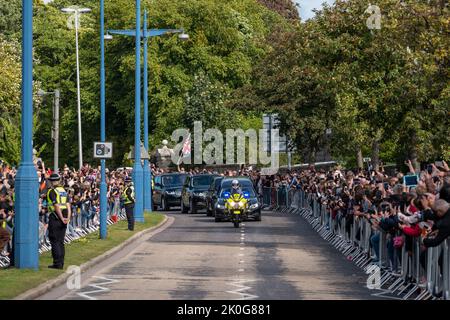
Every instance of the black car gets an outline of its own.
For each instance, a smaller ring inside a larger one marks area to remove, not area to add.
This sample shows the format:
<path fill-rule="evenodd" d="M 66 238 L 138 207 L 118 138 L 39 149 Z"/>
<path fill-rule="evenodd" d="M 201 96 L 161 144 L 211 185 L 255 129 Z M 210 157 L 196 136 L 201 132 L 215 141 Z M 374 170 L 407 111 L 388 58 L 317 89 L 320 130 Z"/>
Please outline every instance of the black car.
<path fill-rule="evenodd" d="M 218 198 L 220 190 L 222 180 L 225 178 L 221 176 L 218 176 L 213 179 L 209 188 L 206 195 L 206 206 L 207 216 L 211 216 L 213 215 L 214 207 Z"/>
<path fill-rule="evenodd" d="M 211 183 L 211 181 L 218 175 L 208 174 L 200 174 L 196 175 L 193 175 L 186 178 L 184 186 L 182 190 L 181 197 L 181 213 L 197 213 L 197 210 L 206 208 L 206 194 Z"/>
<path fill-rule="evenodd" d="M 154 180 L 153 197 L 152 196 L 153 204 L 153 210 L 156 210 L 159 205 L 163 211 L 171 210 L 169 208 L 176 206 L 180 206 L 181 198 L 181 192 L 186 179 L 188 176 L 188 174 L 176 173 L 169 173 L 155 176 Z"/>
<path fill-rule="evenodd" d="M 232 188 L 231 184 L 233 180 L 238 180 L 240 184 L 241 188 L 244 193 L 248 193 L 248 202 L 249 206 L 248 211 L 248 218 L 252 219 L 256 221 L 261 221 L 261 204 L 252 182 L 248 177 L 232 177 L 223 179 L 221 183 L 220 192 L 218 199 L 215 205 L 214 210 L 215 222 L 226 220 L 226 216 L 224 212 L 225 208 L 225 199 L 224 195 L 231 192 Z"/>

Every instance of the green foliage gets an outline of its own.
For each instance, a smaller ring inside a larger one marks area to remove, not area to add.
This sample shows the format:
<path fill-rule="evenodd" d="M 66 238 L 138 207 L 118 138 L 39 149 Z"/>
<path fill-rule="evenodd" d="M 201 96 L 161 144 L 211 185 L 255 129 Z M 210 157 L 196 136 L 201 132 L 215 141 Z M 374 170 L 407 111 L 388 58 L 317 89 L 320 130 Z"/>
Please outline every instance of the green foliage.
<path fill-rule="evenodd" d="M 362 149 L 364 156 L 381 157 L 385 162 L 395 160 L 402 164 L 407 157 L 423 161 L 442 157 L 449 153 L 450 139 L 448 134 L 449 120 L 449 38 L 445 31 L 449 28 L 448 9 L 441 1 L 406 1 L 382 0 L 377 3 L 382 12 L 382 29 L 370 31 L 366 25 L 368 2 L 361 0 L 348 1 L 338 1 L 332 6 L 325 6 L 315 18 L 297 26 L 294 30 L 280 31 L 273 36 L 273 49 L 254 70 L 251 87 L 235 92 L 234 101 L 244 101 L 245 107 L 278 113 L 281 118 L 281 129 L 291 137 L 299 150 L 307 150 L 303 160 L 314 161 L 315 151 L 326 143 L 325 128 L 332 128 L 332 150 L 335 158 L 351 163 L 358 150 Z"/>
<path fill-rule="evenodd" d="M 21 1 L 17 0 L 12 1 L 10 0 L 0 0 L 0 30 L 3 35 L 10 37 L 18 33 L 21 29 L 21 12 L 22 6 Z"/>
<path fill-rule="evenodd" d="M 164 0 L 158 1 L 144 0 L 141 7 L 149 10 L 149 28 L 183 28 L 191 36 L 189 41 L 181 42 L 174 36 L 151 38 L 149 42 L 149 101 L 150 145 L 152 150 L 164 139 L 169 139 L 173 129 L 189 126 L 196 119 L 206 120 L 207 126 L 227 127 L 227 116 L 230 112 L 227 102 L 233 92 L 249 84 L 253 68 L 270 50 L 270 44 L 265 40 L 275 27 L 286 27 L 288 23 L 283 17 L 252 0 L 233 0 L 227 1 L 205 0 L 174 1 Z M 99 13 L 98 0 L 55 0 L 47 6 L 37 0 L 35 7 L 34 31 L 35 57 L 39 60 L 35 65 L 35 79 L 39 81 L 46 92 L 61 89 L 60 162 L 75 165 L 78 160 L 77 114 L 75 52 L 75 32 L 67 27 L 68 16 L 59 12 L 62 7 L 76 5 L 91 8 L 91 13 L 82 15 L 79 38 L 82 123 L 84 154 L 85 161 L 92 162 L 92 142 L 99 139 L 100 126 L 100 84 Z M 134 90 L 135 60 L 134 37 L 114 36 L 113 41 L 106 43 L 106 118 L 107 140 L 114 143 L 114 159 L 108 162 L 108 166 L 121 166 L 130 147 L 134 142 Z M 105 1 L 105 17 L 106 29 L 135 29 L 135 2 L 125 0 Z M 49 142 L 51 134 L 52 104 L 49 98 L 39 112 L 40 130 L 36 131 L 35 142 L 38 146 Z M 52 148 L 45 148 L 42 158 L 50 165 L 52 158 Z M 199 96 L 202 92 L 207 96 Z"/>
<path fill-rule="evenodd" d="M 19 127 L 9 119 L 5 118 L 0 118 L 0 158 L 8 164 L 17 166 L 20 162 L 21 150 L 20 137 L 21 139 Z"/>

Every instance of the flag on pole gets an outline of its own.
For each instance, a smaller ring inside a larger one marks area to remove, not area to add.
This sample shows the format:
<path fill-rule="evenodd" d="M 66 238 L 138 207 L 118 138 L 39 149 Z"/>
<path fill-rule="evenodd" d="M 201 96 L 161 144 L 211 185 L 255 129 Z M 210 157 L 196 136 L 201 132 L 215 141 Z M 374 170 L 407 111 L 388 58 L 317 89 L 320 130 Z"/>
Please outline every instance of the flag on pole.
<path fill-rule="evenodd" d="M 180 165 L 182 161 L 183 158 L 191 154 L 191 135 L 189 132 L 189 136 L 185 139 L 182 149 L 180 150 L 179 157 L 177 165 Z"/>
<path fill-rule="evenodd" d="M 189 135 L 185 141 L 183 145 L 182 152 L 183 157 L 191 154 L 191 134 L 189 134 Z"/>

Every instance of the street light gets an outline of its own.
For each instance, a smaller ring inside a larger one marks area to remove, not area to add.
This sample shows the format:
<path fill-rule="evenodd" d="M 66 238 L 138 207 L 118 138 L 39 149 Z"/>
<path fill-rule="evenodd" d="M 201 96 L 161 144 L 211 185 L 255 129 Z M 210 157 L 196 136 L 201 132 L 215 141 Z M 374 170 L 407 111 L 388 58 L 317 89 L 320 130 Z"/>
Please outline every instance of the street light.
<path fill-rule="evenodd" d="M 57 89 L 53 92 L 46 92 L 41 89 L 39 90 L 38 91 L 38 96 L 43 97 L 46 95 L 54 95 L 53 108 L 53 119 L 52 138 L 54 142 L 54 171 L 58 173 L 59 165 L 59 110 L 60 94 L 60 90 Z"/>
<path fill-rule="evenodd" d="M 80 8 L 72 7 L 70 8 L 64 8 L 60 10 L 65 13 L 70 13 L 74 14 L 75 20 L 76 47 L 76 54 L 77 76 L 77 102 L 78 124 L 78 129 L 79 151 L 79 164 L 81 170 L 83 163 L 82 149 L 81 114 L 80 83 L 79 60 L 78 38 L 79 16 L 80 14 L 87 13 L 92 10 L 88 8 Z"/>
<path fill-rule="evenodd" d="M 13 248 L 14 260 L 12 264 L 21 269 L 38 269 L 39 265 L 38 236 L 38 200 L 39 196 L 38 191 L 39 186 L 37 173 L 33 161 L 33 148 L 32 144 L 33 130 L 33 0 L 22 0 L 22 82 L 21 107 L 22 111 L 21 128 L 21 160 L 16 177 L 15 190 L 16 199 L 15 204 L 15 211 L 14 242 Z"/>
<path fill-rule="evenodd" d="M 189 35 L 185 33 L 183 29 L 147 29 L 147 12 L 144 16 L 144 29 L 141 31 L 138 29 L 140 25 L 140 1 L 136 0 L 136 30 L 108 30 L 108 32 L 117 35 L 132 36 L 136 37 L 136 78 L 135 127 L 135 146 L 140 146 L 140 38 L 144 38 L 144 100 L 144 147 L 148 152 L 148 65 L 147 61 L 148 49 L 148 40 L 150 37 L 161 36 L 167 34 L 172 34 L 179 33 L 178 39 L 185 41 L 189 39 Z M 134 159 L 135 159 L 133 171 L 136 196 L 135 211 L 135 220 L 138 222 L 144 222 L 144 218 L 143 213 L 144 209 L 148 210 L 152 210 L 151 197 L 151 172 L 148 160 L 144 158 L 144 166 L 142 170 L 139 148 L 135 148 L 135 152 Z"/>

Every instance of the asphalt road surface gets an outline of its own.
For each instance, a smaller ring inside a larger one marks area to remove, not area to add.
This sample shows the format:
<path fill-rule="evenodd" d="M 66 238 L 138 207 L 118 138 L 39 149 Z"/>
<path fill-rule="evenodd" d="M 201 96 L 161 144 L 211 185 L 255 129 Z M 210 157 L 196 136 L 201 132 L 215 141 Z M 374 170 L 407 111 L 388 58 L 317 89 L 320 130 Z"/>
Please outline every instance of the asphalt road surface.
<path fill-rule="evenodd" d="M 366 280 L 368 276 L 318 235 L 299 215 L 264 212 L 262 222 L 247 221 L 238 230 L 229 222 L 215 223 L 213 218 L 200 214 L 188 215 L 173 211 L 166 213 L 170 218 L 163 231 L 143 238 L 82 275 L 81 290 L 68 290 L 66 286 L 62 286 L 41 297 L 41 299 L 89 299 L 93 300 L 126 299 L 173 299 L 177 300 L 218 299 L 223 300 L 246 299 L 290 300 L 307 299 L 373 299 L 372 292 L 366 288 Z"/>

